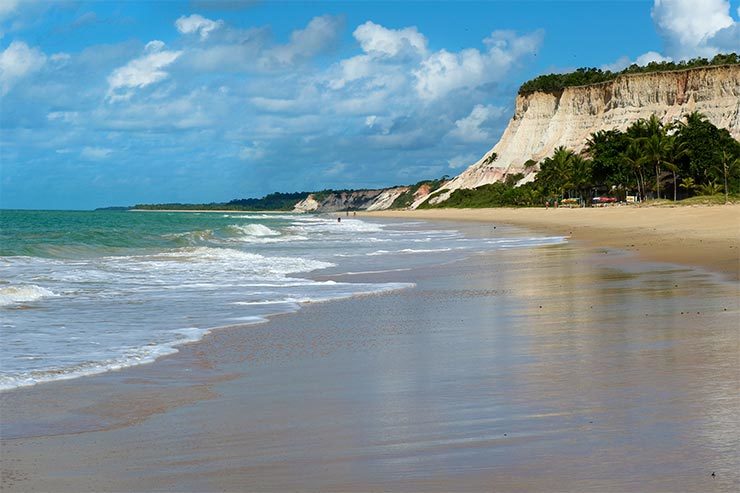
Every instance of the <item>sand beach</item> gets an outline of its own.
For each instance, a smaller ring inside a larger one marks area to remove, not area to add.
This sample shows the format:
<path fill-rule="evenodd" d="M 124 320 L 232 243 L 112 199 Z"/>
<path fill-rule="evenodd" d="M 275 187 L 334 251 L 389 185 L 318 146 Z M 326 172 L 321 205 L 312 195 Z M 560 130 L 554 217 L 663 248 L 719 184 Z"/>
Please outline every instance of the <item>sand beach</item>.
<path fill-rule="evenodd" d="M 616 248 L 635 253 L 638 257 L 648 260 L 675 263 L 692 266 L 699 266 L 721 273 L 735 280 L 740 279 L 740 203 L 721 206 L 636 207 L 631 206 L 595 208 L 557 208 L 434 209 L 426 210 L 363 212 L 363 216 L 410 218 L 435 220 L 469 221 L 518 225 L 564 235 L 576 241 L 583 241 L 595 246 Z"/>

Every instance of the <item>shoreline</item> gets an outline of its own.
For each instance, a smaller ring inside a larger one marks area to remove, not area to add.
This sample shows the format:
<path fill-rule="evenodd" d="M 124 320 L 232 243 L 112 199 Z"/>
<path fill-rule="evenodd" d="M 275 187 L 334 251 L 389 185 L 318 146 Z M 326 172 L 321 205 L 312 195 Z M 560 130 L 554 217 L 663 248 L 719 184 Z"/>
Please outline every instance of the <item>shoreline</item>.
<path fill-rule="evenodd" d="M 428 220 L 441 220 L 508 224 L 556 234 L 597 247 L 615 248 L 636 254 L 639 258 L 650 261 L 700 267 L 722 275 L 731 280 L 740 280 L 740 204 L 729 205 L 643 208 L 617 207 L 571 209 L 517 208 L 465 209 L 441 209 L 378 211 L 358 213 L 358 217 L 398 218 Z"/>
<path fill-rule="evenodd" d="M 693 405 L 732 407 L 722 389 L 731 384 L 734 333 L 727 323 L 739 312 L 732 285 L 717 285 L 708 274 L 661 269 L 621 255 L 608 256 L 576 242 L 543 247 L 503 250 L 429 268 L 358 275 L 355 282 L 415 282 L 417 288 L 304 305 L 298 312 L 279 314 L 261 324 L 220 329 L 152 363 L 97 375 L 1 393 L 5 431 L 20 430 L 19 438 L 2 439 L 2 489 L 9 491 L 143 491 L 148 490 L 225 491 L 484 491 L 494 483 L 500 491 L 627 489 L 637 477 L 645 489 L 670 490 L 680 486 L 698 490 L 712 484 L 717 491 L 731 491 L 736 464 L 722 462 L 715 453 L 723 444 L 682 438 L 686 434 L 701 437 L 724 422 L 695 423 Z M 681 432 L 666 438 L 654 434 L 668 414 Z M 640 386 L 644 382 L 668 398 L 646 398 Z M 664 453 L 684 466 L 680 475 L 660 458 Z M 461 225 L 468 231 L 487 232 L 488 226 L 475 221 Z M 701 309 L 705 331 L 693 331 Z M 41 434 L 22 436 L 26 426 L 38 427 Z M 716 481 L 703 474 L 707 466 L 719 472 Z M 689 307 L 697 316 L 677 316 Z M 647 447 L 644 452 L 630 448 L 632 443 Z M 335 277 L 317 271 L 311 278 Z M 617 358 L 613 351 L 631 351 Z"/>

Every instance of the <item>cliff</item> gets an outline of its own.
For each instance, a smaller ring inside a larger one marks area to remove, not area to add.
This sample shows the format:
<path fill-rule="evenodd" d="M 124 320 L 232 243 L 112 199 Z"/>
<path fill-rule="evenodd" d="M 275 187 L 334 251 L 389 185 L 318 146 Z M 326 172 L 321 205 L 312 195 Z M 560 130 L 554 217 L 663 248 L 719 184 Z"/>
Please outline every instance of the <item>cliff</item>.
<path fill-rule="evenodd" d="M 448 191 L 429 199 L 433 203 L 445 200 L 454 189 L 472 188 L 502 180 L 509 174 L 524 172 L 524 164 L 529 160 L 539 161 L 553 153 L 554 149 L 561 145 L 580 152 L 591 134 L 599 130 L 624 129 L 637 120 L 655 114 L 666 124 L 694 111 L 702 112 L 715 126 L 728 129 L 734 138 L 740 139 L 740 65 L 695 68 L 679 71 L 623 75 L 612 81 L 587 86 L 569 87 L 556 94 L 537 92 L 516 98 L 514 114 L 498 143 L 479 160 L 443 187 Z M 413 209 L 429 198 L 421 197 L 412 205 Z M 535 174 L 531 171 L 524 181 L 531 180 Z M 493 152 L 499 157 L 494 162 L 490 158 Z"/>
<path fill-rule="evenodd" d="M 293 212 L 333 212 L 349 210 L 379 210 L 388 209 L 398 196 L 408 190 L 408 187 L 394 187 L 396 188 L 372 190 L 360 190 L 340 192 L 322 193 L 315 193 L 311 194 L 306 198 L 295 204 Z"/>

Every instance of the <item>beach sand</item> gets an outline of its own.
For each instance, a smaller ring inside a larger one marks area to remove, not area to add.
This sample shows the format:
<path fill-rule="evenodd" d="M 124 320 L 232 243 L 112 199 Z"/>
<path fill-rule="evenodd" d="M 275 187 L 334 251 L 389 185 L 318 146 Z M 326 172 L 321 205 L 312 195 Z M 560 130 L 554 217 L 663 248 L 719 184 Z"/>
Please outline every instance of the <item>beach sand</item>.
<path fill-rule="evenodd" d="M 574 240 L 582 240 L 596 246 L 617 248 L 636 253 L 639 257 L 649 260 L 704 267 L 724 274 L 734 280 L 740 279 L 740 203 L 722 206 L 638 207 L 633 206 L 571 209 L 517 208 L 468 209 L 433 209 L 429 210 L 362 212 L 364 216 L 412 218 L 418 219 L 468 221 L 509 224 L 533 228 L 567 236 Z"/>
<path fill-rule="evenodd" d="M 0 394 L 2 491 L 420 491 L 737 491 L 740 486 L 740 456 L 736 453 L 740 431 L 740 313 L 738 283 L 709 271 L 647 262 L 627 252 L 577 241 L 549 247 L 503 250 L 432 268 L 351 277 L 352 281 L 397 281 L 417 283 L 413 289 L 304 306 L 300 312 L 278 316 L 265 324 L 219 330 L 204 339 L 150 365 Z M 441 228 L 461 227 L 471 236 L 490 233 L 490 222 L 462 222 L 438 223 Z M 701 236 L 704 221 L 692 226 L 696 239 L 715 245 L 734 239 Z M 572 236 L 584 239 L 593 226 L 579 223 Z M 656 227 L 654 245 L 666 234 L 666 227 Z M 319 279 L 348 280 L 341 276 L 317 275 Z M 576 218 L 558 210 L 551 217 Z M 696 262 L 710 268 L 721 264 Z"/>

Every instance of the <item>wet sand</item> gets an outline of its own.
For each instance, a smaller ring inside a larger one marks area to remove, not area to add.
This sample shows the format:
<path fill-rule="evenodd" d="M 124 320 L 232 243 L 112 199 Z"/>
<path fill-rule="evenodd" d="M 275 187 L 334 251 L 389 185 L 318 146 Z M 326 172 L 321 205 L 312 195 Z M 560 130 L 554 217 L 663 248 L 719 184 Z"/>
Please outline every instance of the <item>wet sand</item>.
<path fill-rule="evenodd" d="M 433 268 L 351 277 L 356 281 L 413 281 L 415 289 L 305 306 L 300 312 L 278 316 L 266 324 L 221 330 L 152 365 L 0 394 L 2 418 L 2 491 L 737 491 L 740 486 L 740 372 L 740 313 L 738 284 L 706 271 L 643 262 L 617 250 L 574 243 L 523 250 L 504 250 Z M 466 226 L 472 236 L 490 228 L 487 223 L 471 223 Z"/>
<path fill-rule="evenodd" d="M 632 206 L 577 209 L 560 208 L 556 209 L 531 208 L 451 209 L 441 209 L 405 211 L 362 212 L 364 216 L 394 217 L 437 220 L 472 221 L 511 224 L 556 233 L 597 246 L 618 248 L 633 252 L 646 260 L 676 263 L 691 266 L 701 266 L 723 274 L 734 280 L 740 280 L 740 204 L 719 206 L 637 207 Z"/>

